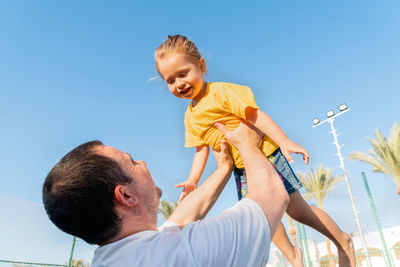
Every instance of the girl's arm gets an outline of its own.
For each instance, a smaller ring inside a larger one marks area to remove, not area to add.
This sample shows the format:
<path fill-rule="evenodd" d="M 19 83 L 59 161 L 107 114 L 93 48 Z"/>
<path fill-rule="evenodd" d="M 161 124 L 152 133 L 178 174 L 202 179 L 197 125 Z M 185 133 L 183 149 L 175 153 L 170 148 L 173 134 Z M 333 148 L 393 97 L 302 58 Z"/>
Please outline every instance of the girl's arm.
<path fill-rule="evenodd" d="M 177 206 L 171 215 L 167 220 L 177 224 L 182 228 L 188 223 L 198 220 L 203 219 L 216 201 L 229 179 L 233 168 L 232 160 L 228 153 L 227 146 L 227 141 L 223 139 L 221 142 L 221 150 L 217 151 L 213 150 L 217 164 L 217 168 L 201 185 L 182 201 L 180 205 Z"/>
<path fill-rule="evenodd" d="M 178 202 L 178 203 L 192 191 L 196 188 L 198 183 L 205 168 L 209 154 L 209 146 L 207 145 L 204 145 L 196 147 L 196 152 L 194 156 L 191 170 L 189 176 L 188 180 L 182 183 L 175 185 L 176 188 L 183 187 L 183 191 Z"/>
<path fill-rule="evenodd" d="M 280 147 L 283 154 L 291 164 L 294 162 L 292 156 L 289 154 L 293 153 L 302 154 L 304 160 L 307 165 L 309 160 L 309 155 L 308 151 L 294 142 L 289 139 L 283 131 L 267 114 L 260 110 L 248 107 L 246 109 L 246 118 L 249 122 L 255 126 L 263 132 L 269 137 Z"/>

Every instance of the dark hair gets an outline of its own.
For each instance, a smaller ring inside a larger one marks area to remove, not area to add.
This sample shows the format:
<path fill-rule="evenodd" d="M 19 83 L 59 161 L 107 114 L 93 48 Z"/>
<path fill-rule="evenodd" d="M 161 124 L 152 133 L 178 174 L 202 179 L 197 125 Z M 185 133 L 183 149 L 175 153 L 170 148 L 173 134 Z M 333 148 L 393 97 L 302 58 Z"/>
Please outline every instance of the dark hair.
<path fill-rule="evenodd" d="M 103 244 L 118 233 L 120 229 L 121 218 L 116 214 L 114 206 L 114 190 L 117 185 L 122 184 L 122 185 L 131 183 L 132 181 L 123 171 L 118 162 L 110 158 L 96 153 L 95 148 L 104 145 L 99 141 L 91 141 L 77 147 L 63 157 L 52 169 L 45 179 L 43 186 L 43 201 L 45 209 L 51 221 L 59 228 L 63 231 L 75 236 L 79 237 L 91 244 Z"/>

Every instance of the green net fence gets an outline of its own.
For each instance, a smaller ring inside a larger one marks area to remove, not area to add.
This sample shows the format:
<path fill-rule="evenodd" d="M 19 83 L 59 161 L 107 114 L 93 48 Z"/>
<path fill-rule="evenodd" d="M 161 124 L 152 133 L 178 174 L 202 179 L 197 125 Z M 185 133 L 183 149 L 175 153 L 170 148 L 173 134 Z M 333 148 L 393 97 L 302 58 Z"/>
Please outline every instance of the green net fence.
<path fill-rule="evenodd" d="M 324 207 L 326 211 L 344 231 L 350 233 L 353 239 L 356 255 L 357 266 L 386 267 L 400 267 L 400 214 L 398 210 L 399 203 L 388 203 L 384 197 L 376 198 L 372 196 L 376 210 L 376 217 L 371 207 L 368 195 L 362 183 L 361 175 L 357 177 L 360 181 L 360 188 L 352 189 L 364 239 L 365 247 L 363 243 L 357 225 L 353 209 L 350 200 L 345 182 L 340 183 L 332 192 L 330 196 L 326 199 Z M 294 226 L 296 230 L 296 238 L 298 246 L 301 247 L 303 253 L 304 267 L 314 266 L 323 267 L 338 266 L 337 250 L 333 242 L 328 242 L 333 254 L 328 253 L 328 248 L 325 237 L 315 230 L 309 227 L 295 222 Z M 273 247 L 270 259 L 268 266 L 279 267 L 291 266 L 281 252 L 275 247 Z M 284 216 L 283 221 L 288 231 L 290 224 L 288 217 Z M 310 200 L 311 205 L 317 206 L 316 201 Z M 300 192 L 305 192 L 302 188 Z M 377 220 L 379 224 L 380 228 L 378 227 Z M 381 229 L 381 236 L 379 229 Z"/>
<path fill-rule="evenodd" d="M 49 220 L 43 208 L 42 204 L 29 202 L 7 196 L 0 194 L 0 261 L 0 266 L 68 266 L 70 262 L 71 251 L 73 243 L 73 238 L 57 229 Z M 92 258 L 95 247 L 87 244 L 78 238 L 74 247 L 73 256 L 70 266 L 88 266 Z"/>
<path fill-rule="evenodd" d="M 42 204 L 29 202 L 0 194 L 0 267 L 33 266 L 89 266 L 96 246 L 92 246 L 79 239 L 73 245 L 73 237 L 62 232 L 50 222 L 43 208 Z M 400 215 L 398 208 L 400 201 L 395 203 L 388 203 L 384 197 L 375 197 L 374 201 L 386 248 L 386 252 L 380 235 L 375 216 L 370 206 L 368 196 L 364 188 L 360 174 L 359 185 L 353 192 L 358 213 L 366 245 L 367 251 L 363 247 L 345 183 L 341 183 L 334 189 L 326 200 L 324 207 L 327 212 L 337 223 L 342 229 L 352 235 L 356 252 L 357 266 L 375 266 L 389 267 L 400 266 Z M 297 244 L 303 249 L 304 266 L 330 266 L 333 262 L 337 267 L 337 250 L 331 241 L 332 256 L 329 255 L 325 238 L 312 228 L 295 223 Z M 272 245 L 268 266 L 281 267 L 290 266 L 286 259 L 278 249 Z M 289 220 L 285 215 L 283 221 L 287 229 L 289 229 Z M 384 260 L 387 252 L 390 263 Z M 310 204 L 317 205 L 311 199 Z M 71 259 L 71 251 L 73 247 L 73 255 Z"/>

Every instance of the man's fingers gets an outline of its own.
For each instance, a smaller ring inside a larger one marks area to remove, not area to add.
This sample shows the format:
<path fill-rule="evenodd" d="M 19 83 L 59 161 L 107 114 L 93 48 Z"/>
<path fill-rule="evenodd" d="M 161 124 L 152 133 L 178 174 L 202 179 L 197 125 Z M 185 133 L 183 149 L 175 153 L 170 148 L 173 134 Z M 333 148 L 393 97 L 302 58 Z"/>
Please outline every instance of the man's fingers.
<path fill-rule="evenodd" d="M 217 129 L 219 130 L 225 135 L 226 132 L 228 131 L 226 127 L 221 123 L 218 122 L 214 124 Z"/>
<path fill-rule="evenodd" d="M 225 152 L 227 149 L 227 140 L 226 139 L 222 139 L 220 143 L 220 147 L 221 151 Z"/>

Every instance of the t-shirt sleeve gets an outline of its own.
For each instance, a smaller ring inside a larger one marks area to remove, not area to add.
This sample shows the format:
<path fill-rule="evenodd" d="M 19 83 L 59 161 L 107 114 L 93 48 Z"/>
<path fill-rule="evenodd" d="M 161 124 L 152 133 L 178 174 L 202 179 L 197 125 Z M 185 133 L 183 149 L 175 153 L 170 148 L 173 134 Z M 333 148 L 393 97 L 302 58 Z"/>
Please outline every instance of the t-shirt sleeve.
<path fill-rule="evenodd" d="M 245 111 L 247 107 L 251 107 L 255 109 L 259 109 L 255 101 L 254 95 L 249 87 L 245 86 L 234 85 L 232 86 L 225 86 L 220 89 L 224 91 L 220 94 L 224 97 L 223 101 L 231 113 L 243 119 L 246 119 Z"/>
<path fill-rule="evenodd" d="M 158 228 L 159 231 L 176 232 L 180 231 L 181 229 L 177 224 L 171 221 L 166 220 L 168 221 L 165 222 L 159 227 Z"/>
<path fill-rule="evenodd" d="M 271 240 L 269 224 L 267 219 L 261 208 L 257 203 L 250 199 L 244 198 L 233 207 L 227 210 L 223 215 L 205 220 L 192 223 L 190 227 L 186 227 L 181 231 L 190 231 L 189 236 L 189 241 L 193 255 L 193 259 L 197 266 L 265 266 L 268 260 L 270 244 Z"/>

